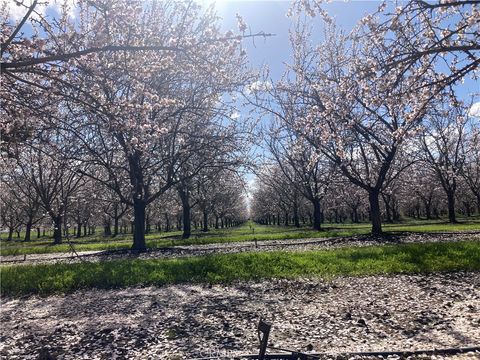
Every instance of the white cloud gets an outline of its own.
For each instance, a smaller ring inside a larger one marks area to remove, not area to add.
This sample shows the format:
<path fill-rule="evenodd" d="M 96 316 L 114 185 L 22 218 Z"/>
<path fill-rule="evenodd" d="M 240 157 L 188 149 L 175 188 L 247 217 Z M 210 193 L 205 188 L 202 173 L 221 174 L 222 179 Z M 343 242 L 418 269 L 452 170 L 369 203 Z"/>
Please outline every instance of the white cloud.
<path fill-rule="evenodd" d="M 470 107 L 468 115 L 472 117 L 479 117 L 480 119 L 480 102 L 476 102 Z"/>
<path fill-rule="evenodd" d="M 40 1 L 36 6 L 34 11 L 31 15 L 31 18 L 38 18 L 38 14 L 43 16 L 47 15 L 47 11 L 49 10 L 53 11 L 57 16 L 60 12 L 61 7 L 65 4 L 67 4 L 69 16 L 73 18 L 75 17 L 76 0 L 48 0 L 46 1 Z M 18 21 L 22 19 L 25 15 L 32 4 L 34 0 L 29 0 L 23 1 L 23 4 L 19 5 L 17 1 L 13 0 L 0 0 L 0 6 L 2 8 L 5 3 L 6 5 L 5 9 L 10 19 L 14 21 Z"/>
<path fill-rule="evenodd" d="M 25 0 L 24 5 L 19 5 L 16 1 L 12 0 L 2 0 L 0 6 L 2 7 L 5 5 L 6 12 L 11 20 L 16 21 L 22 19 L 23 17 L 27 12 L 29 7 L 33 1 L 34 0 L 26 1 Z M 44 9 L 44 6 L 40 4 L 36 6 L 42 6 Z"/>
<path fill-rule="evenodd" d="M 246 91 L 249 95 L 249 93 L 263 92 L 267 91 L 272 90 L 273 86 L 271 82 L 267 81 L 256 81 L 251 84 L 247 86 L 246 87 Z"/>

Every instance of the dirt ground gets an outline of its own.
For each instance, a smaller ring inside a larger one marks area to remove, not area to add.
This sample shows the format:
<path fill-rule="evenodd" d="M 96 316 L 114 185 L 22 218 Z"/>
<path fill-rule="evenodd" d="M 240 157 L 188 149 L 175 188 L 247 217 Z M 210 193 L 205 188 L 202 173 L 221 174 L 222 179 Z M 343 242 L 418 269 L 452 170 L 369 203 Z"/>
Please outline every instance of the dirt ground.
<path fill-rule="evenodd" d="M 43 298 L 2 299 L 0 357 L 7 359 L 37 359 L 40 352 L 47 353 L 59 359 L 178 359 L 214 356 L 232 356 L 244 353 L 256 353 L 258 346 L 255 329 L 260 316 L 273 323 L 270 345 L 302 351 L 309 349 L 319 352 L 406 350 L 480 346 L 480 273 L 461 272 L 445 274 L 380 276 L 355 278 L 339 278 L 329 281 L 315 279 L 277 280 L 229 285 L 181 285 L 113 290 L 95 290 L 81 291 L 68 295 Z M 479 359 L 480 353 L 471 353 L 456 358 Z"/>

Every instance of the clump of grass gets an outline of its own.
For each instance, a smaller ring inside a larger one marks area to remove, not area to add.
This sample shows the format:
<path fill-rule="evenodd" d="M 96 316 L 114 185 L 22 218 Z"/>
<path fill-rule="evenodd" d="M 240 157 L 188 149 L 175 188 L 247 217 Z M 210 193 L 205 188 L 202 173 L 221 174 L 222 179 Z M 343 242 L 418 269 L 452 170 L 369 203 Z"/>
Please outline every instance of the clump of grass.
<path fill-rule="evenodd" d="M 227 283 L 238 280 L 255 280 L 273 278 L 291 278 L 309 276 L 328 278 L 339 276 L 350 276 L 404 273 L 418 273 L 440 271 L 480 271 L 480 243 L 473 241 L 464 242 L 409 244 L 355 248 L 356 247 L 329 250 L 302 252 L 279 252 L 226 254 L 174 259 L 126 260 L 92 263 L 12 266 L 2 267 L 0 289 L 3 296 L 19 296 L 33 294 L 48 295 L 56 293 L 66 293 L 85 288 L 99 288 L 103 289 L 125 287 L 137 285 L 160 285 L 180 283 L 219 283 Z"/>

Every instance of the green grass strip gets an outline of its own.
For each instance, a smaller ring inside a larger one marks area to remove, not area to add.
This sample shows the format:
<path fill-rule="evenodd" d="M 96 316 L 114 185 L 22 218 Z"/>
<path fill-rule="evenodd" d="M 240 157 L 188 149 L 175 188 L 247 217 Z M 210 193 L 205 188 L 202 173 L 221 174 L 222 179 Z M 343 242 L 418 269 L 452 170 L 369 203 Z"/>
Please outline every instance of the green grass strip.
<path fill-rule="evenodd" d="M 181 231 L 165 233 L 153 233 L 146 235 L 147 245 L 151 249 L 181 245 L 191 245 L 238 242 L 258 240 L 280 240 L 310 238 L 325 238 L 343 236 L 365 235 L 370 233 L 371 224 L 323 224 L 323 231 L 315 231 L 305 227 L 300 228 L 280 226 L 270 226 L 260 225 L 249 221 L 237 227 L 225 229 L 213 229 L 208 232 L 194 231 L 190 239 L 181 239 Z M 480 222 L 475 218 L 461 223 L 451 224 L 435 220 L 422 221 L 418 220 L 397 224 L 384 224 L 383 228 L 386 234 L 402 232 L 413 232 L 426 233 L 464 231 L 480 231 Z M 29 242 L 24 242 L 18 239 L 11 241 L 0 240 L 0 256 L 32 254 L 69 252 L 69 244 L 52 245 L 53 240 L 46 238 L 33 239 Z M 129 249 L 132 244 L 131 234 L 121 236 L 114 238 L 106 237 L 99 234 L 80 238 L 71 237 L 71 241 L 77 251 L 95 251 Z"/>
<path fill-rule="evenodd" d="M 480 242 L 470 241 L 462 242 L 390 245 L 303 252 L 281 252 L 222 254 L 207 256 L 170 259 L 134 260 L 121 260 L 95 263 L 7 266 L 1 268 L 1 295 L 14 297 L 33 294 L 46 295 L 72 292 L 78 289 L 93 288 L 107 289 L 141 285 L 160 285 L 182 283 L 227 283 L 237 280 L 255 280 L 273 278 L 317 277 L 330 278 L 338 276 L 356 276 L 382 274 L 421 273 L 444 271 L 480 271 Z"/>

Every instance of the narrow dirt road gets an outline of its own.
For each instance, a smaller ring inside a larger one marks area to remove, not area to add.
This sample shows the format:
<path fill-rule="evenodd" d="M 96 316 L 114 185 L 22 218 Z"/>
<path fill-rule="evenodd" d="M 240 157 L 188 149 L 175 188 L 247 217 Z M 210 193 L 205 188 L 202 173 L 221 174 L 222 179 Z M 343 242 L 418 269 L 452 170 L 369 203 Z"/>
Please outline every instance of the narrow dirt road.
<path fill-rule="evenodd" d="M 133 254 L 128 251 L 92 251 L 78 252 L 77 255 L 70 253 L 33 254 L 25 256 L 6 256 L 0 257 L 0 265 L 43 264 L 65 262 L 70 263 L 84 261 L 104 261 L 129 258 L 149 259 L 154 258 L 170 258 L 186 256 L 199 256 L 218 253 L 233 253 L 257 251 L 298 251 L 327 249 L 351 246 L 364 246 L 407 243 L 438 242 L 469 240 L 480 241 L 480 232 L 470 232 L 426 233 L 414 233 L 400 234 L 383 238 L 374 238 L 367 236 L 324 238 L 257 241 L 222 243 L 199 245 L 177 246 L 153 250 L 140 254 Z"/>

